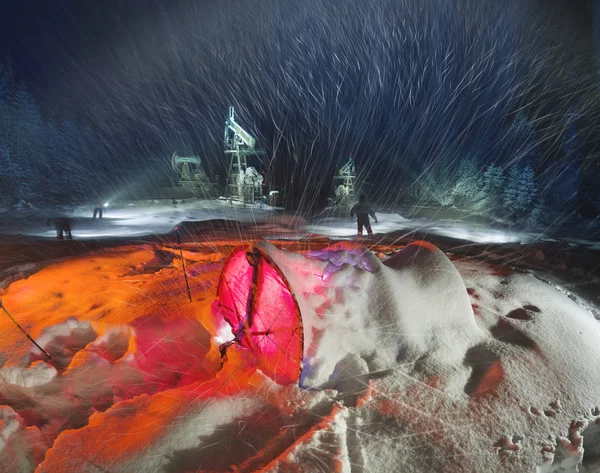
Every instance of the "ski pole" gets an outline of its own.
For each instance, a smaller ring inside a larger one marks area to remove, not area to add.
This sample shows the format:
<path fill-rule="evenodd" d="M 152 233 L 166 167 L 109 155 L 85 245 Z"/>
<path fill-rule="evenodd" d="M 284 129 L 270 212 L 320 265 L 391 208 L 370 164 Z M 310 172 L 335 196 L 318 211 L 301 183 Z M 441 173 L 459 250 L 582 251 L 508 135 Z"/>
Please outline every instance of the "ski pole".
<path fill-rule="evenodd" d="M 11 315 L 3 305 L 2 301 L 0 299 L 0 307 L 4 312 L 11 320 L 25 335 L 40 351 L 45 354 L 50 361 L 51 357 L 51 356 L 25 331 Z"/>

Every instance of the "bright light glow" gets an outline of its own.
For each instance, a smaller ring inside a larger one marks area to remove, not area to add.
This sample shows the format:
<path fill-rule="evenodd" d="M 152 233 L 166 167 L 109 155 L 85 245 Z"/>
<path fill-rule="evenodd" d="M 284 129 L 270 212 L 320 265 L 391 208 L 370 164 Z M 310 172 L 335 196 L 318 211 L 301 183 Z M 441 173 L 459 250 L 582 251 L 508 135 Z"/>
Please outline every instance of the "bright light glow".
<path fill-rule="evenodd" d="M 214 337 L 215 343 L 218 345 L 229 342 L 234 340 L 235 338 L 230 325 L 223 320 L 221 326 L 218 328 L 217 333 Z"/>
<path fill-rule="evenodd" d="M 108 207 L 109 206 L 109 202 L 105 202 L 104 205 L 104 207 Z"/>

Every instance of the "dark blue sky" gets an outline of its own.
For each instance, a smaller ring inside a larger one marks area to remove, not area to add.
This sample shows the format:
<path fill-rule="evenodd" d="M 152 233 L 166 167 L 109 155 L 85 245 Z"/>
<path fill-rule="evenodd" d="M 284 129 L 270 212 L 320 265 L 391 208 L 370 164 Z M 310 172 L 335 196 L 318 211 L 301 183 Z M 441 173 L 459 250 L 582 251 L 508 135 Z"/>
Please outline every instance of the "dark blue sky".
<path fill-rule="evenodd" d="M 267 150 L 267 165 L 286 179 L 317 183 L 352 154 L 361 168 L 370 170 L 374 181 L 392 179 L 395 171 L 411 182 L 433 162 L 451 162 L 468 153 L 483 161 L 499 158 L 506 126 L 521 107 L 543 132 L 542 145 L 550 153 L 557 151 L 565 116 L 570 107 L 585 107 L 592 81 L 592 15 L 589 1 L 563 0 L 383 0 L 362 3 L 349 0 L 54 0 L 3 0 L 0 30 L 0 53 L 12 57 L 18 75 L 33 92 L 46 118 L 71 114 L 86 120 L 98 136 L 98 160 L 114 159 L 122 167 L 153 156 L 170 156 L 172 152 L 200 154 L 213 169 L 223 165 L 222 128 L 228 105 L 235 105 L 239 120 L 258 137 L 259 145 Z"/>
<path fill-rule="evenodd" d="M 51 88 L 66 69 L 71 68 L 88 57 L 100 54 L 112 31 L 117 29 L 124 14 L 134 16 L 147 13 L 148 9 L 139 7 L 142 2 L 109 0 L 99 2 L 92 0 L 30 0 L 25 2 L 16 0 L 3 0 L 2 5 L 2 14 L 0 18 L 0 52 L 3 56 L 11 58 L 18 78 L 24 81 L 40 102 L 46 112 L 53 112 L 47 97 L 52 94 Z"/>
<path fill-rule="evenodd" d="M 149 0 L 26 0 L 3 0 L 0 18 L 0 54 L 13 60 L 17 74 L 33 92 L 46 112 L 52 113 L 52 103 L 48 99 L 60 101 L 59 97 L 54 97 L 51 90 L 64 72 L 88 58 L 105 54 L 103 49 L 114 44 L 111 38 L 130 29 L 135 30 L 137 23 L 146 23 L 151 17 L 167 17 L 174 13 L 179 14 L 180 8 L 190 2 L 178 0 L 165 1 Z M 577 27 L 573 34 L 581 37 L 583 42 L 591 41 L 592 0 L 533 0 L 544 9 L 556 12 L 556 21 L 569 21 Z M 192 3 L 200 7 L 217 3 L 211 0 L 198 0 Z"/>

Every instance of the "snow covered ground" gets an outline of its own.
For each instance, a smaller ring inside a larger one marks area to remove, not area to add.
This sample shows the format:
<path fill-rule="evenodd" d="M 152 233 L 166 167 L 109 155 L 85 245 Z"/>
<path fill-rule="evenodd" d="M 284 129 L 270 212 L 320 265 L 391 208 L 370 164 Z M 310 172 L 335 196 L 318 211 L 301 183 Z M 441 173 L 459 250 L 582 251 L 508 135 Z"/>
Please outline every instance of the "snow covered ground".
<path fill-rule="evenodd" d="M 287 215 L 280 209 L 258 204 L 244 206 L 237 204 L 231 205 L 227 200 L 193 200 L 179 201 L 175 204 L 168 200 L 113 202 L 105 210 L 103 219 L 92 219 L 93 208 L 88 205 L 69 207 L 52 211 L 24 208 L 16 210 L 3 209 L 0 213 L 0 234 L 11 235 L 24 235 L 53 238 L 55 234 L 53 227 L 46 225 L 47 218 L 58 216 L 68 216 L 72 218 L 73 234 L 75 238 L 133 237 L 154 234 L 169 233 L 178 222 L 195 221 L 227 220 L 239 222 L 276 235 L 289 232 L 290 221 L 294 220 L 294 232 L 299 239 L 311 233 L 340 239 L 351 238 L 356 235 L 356 224 L 354 219 L 328 216 L 304 221 L 297 216 Z M 482 224 L 426 218 L 407 219 L 397 213 L 378 213 L 378 223 L 372 225 L 375 234 L 386 234 L 390 232 L 416 232 L 478 243 L 499 243 L 518 242 L 527 243 L 544 237 L 538 233 L 527 233 L 502 229 L 494 229 Z"/>
<path fill-rule="evenodd" d="M 265 219 L 276 212 L 272 207 L 256 205 L 230 205 L 226 200 L 190 200 L 176 203 L 166 200 L 146 201 L 113 202 L 106 208 L 102 219 L 92 219 L 93 207 L 88 205 L 61 208 L 52 210 L 22 209 L 10 211 L 6 208 L 4 213 L 0 213 L 0 219 L 2 223 L 2 234 L 19 234 L 51 238 L 55 236 L 54 227 L 46 225 L 47 218 L 66 216 L 71 217 L 74 238 L 128 237 L 171 232 L 176 224 L 183 221 L 230 220 L 245 223 L 250 223 Z"/>
<path fill-rule="evenodd" d="M 368 251 L 348 241 L 308 251 L 285 251 L 265 242 L 258 244 L 284 275 L 301 311 L 304 335 L 303 373 L 299 383 L 280 385 L 259 369 L 261 353 L 231 345 L 223 363 L 219 345 L 233 336 L 215 302 L 222 266 L 231 249 L 240 242 L 234 234 L 227 243 L 186 246 L 183 252 L 193 302 L 188 299 L 179 247 L 156 243 L 109 248 L 51 264 L 8 286 L 2 293 L 2 303 L 18 323 L 53 357 L 49 361 L 2 312 L 0 317 L 0 472 L 91 472 L 365 472 L 600 472 L 600 322 L 593 317 L 599 309 L 556 280 L 547 283 L 532 274 L 471 258 L 447 255 L 428 243 Z M 138 205 L 109 209 L 103 222 L 86 221 L 87 209 L 75 209 L 75 238 L 85 229 L 124 235 L 168 231 L 181 220 L 231 218 L 272 231 L 299 226 L 271 209 L 239 208 L 216 202 L 201 208 L 179 203 L 175 215 L 169 206 Z M 354 234 L 353 221 L 338 219 L 306 229 L 344 239 Z M 412 223 L 394 215 L 381 215 L 374 231 L 409 230 Z M 37 231 L 24 222 L 19 233 Z"/>

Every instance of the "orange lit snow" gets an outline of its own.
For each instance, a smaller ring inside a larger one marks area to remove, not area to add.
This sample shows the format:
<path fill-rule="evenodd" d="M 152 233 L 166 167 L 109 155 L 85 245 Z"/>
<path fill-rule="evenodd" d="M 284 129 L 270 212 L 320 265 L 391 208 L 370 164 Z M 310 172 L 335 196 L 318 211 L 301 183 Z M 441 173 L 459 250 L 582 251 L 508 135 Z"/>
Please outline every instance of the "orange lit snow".
<path fill-rule="evenodd" d="M 192 290 L 194 294 L 194 302 L 189 302 L 183 277 L 179 255 L 175 250 L 165 249 L 163 258 L 157 257 L 151 246 L 110 250 L 86 257 L 71 260 L 48 267 L 24 280 L 13 283 L 3 297 L 4 306 L 34 339 L 39 338 L 46 328 L 65 322 L 70 318 L 90 322 L 99 336 L 112 327 L 131 323 L 137 319 L 153 314 L 168 319 L 192 318 L 200 320 L 209 329 L 214 329 L 210 315 L 210 306 L 214 297 L 214 288 L 221 266 L 215 266 L 212 271 L 200 273 L 192 278 Z M 8 318 L 2 317 L 0 321 L 0 340 L 4 353 L 11 354 L 8 363 L 16 363 L 29 352 L 30 346 L 23 342 L 21 334 Z M 211 254 L 204 257 L 187 253 L 184 257 L 204 262 L 218 261 L 222 256 Z M 129 350 L 136 351 L 136 346 L 132 343 Z M 193 271 L 193 265 L 187 269 Z"/>
<path fill-rule="evenodd" d="M 598 346 L 598 323 L 577 304 L 550 285 L 507 268 L 466 259 L 450 261 L 434 244 L 418 241 L 406 248 L 376 246 L 371 253 L 355 243 L 322 241 L 256 242 L 263 259 L 255 280 L 244 251 L 231 253 L 240 241 L 223 241 L 200 245 L 189 242 L 182 249 L 193 302 L 188 297 L 179 248 L 166 244 L 134 245 L 104 250 L 56 263 L 10 285 L 1 298 L 8 312 L 53 358 L 48 361 L 4 314 L 0 314 L 0 355 L 4 361 L 0 374 L 0 471 L 36 473 L 239 471 L 296 472 L 361 470 L 367 472 L 400 471 L 532 471 L 541 465 L 579 464 L 586 447 L 584 440 L 600 429 L 600 412 L 596 408 L 600 378 L 590 363 Z M 301 330 L 303 337 L 276 338 L 277 303 L 286 310 L 280 329 Z M 240 339 L 221 353 L 220 344 L 233 338 L 237 326 Z M 255 300 L 248 299 L 253 282 L 263 289 L 254 289 Z M 214 303 L 221 280 L 220 306 Z M 232 274 L 223 266 L 229 255 Z M 243 316 L 250 306 L 253 320 Z M 292 348 L 279 350 L 281 342 Z"/>

